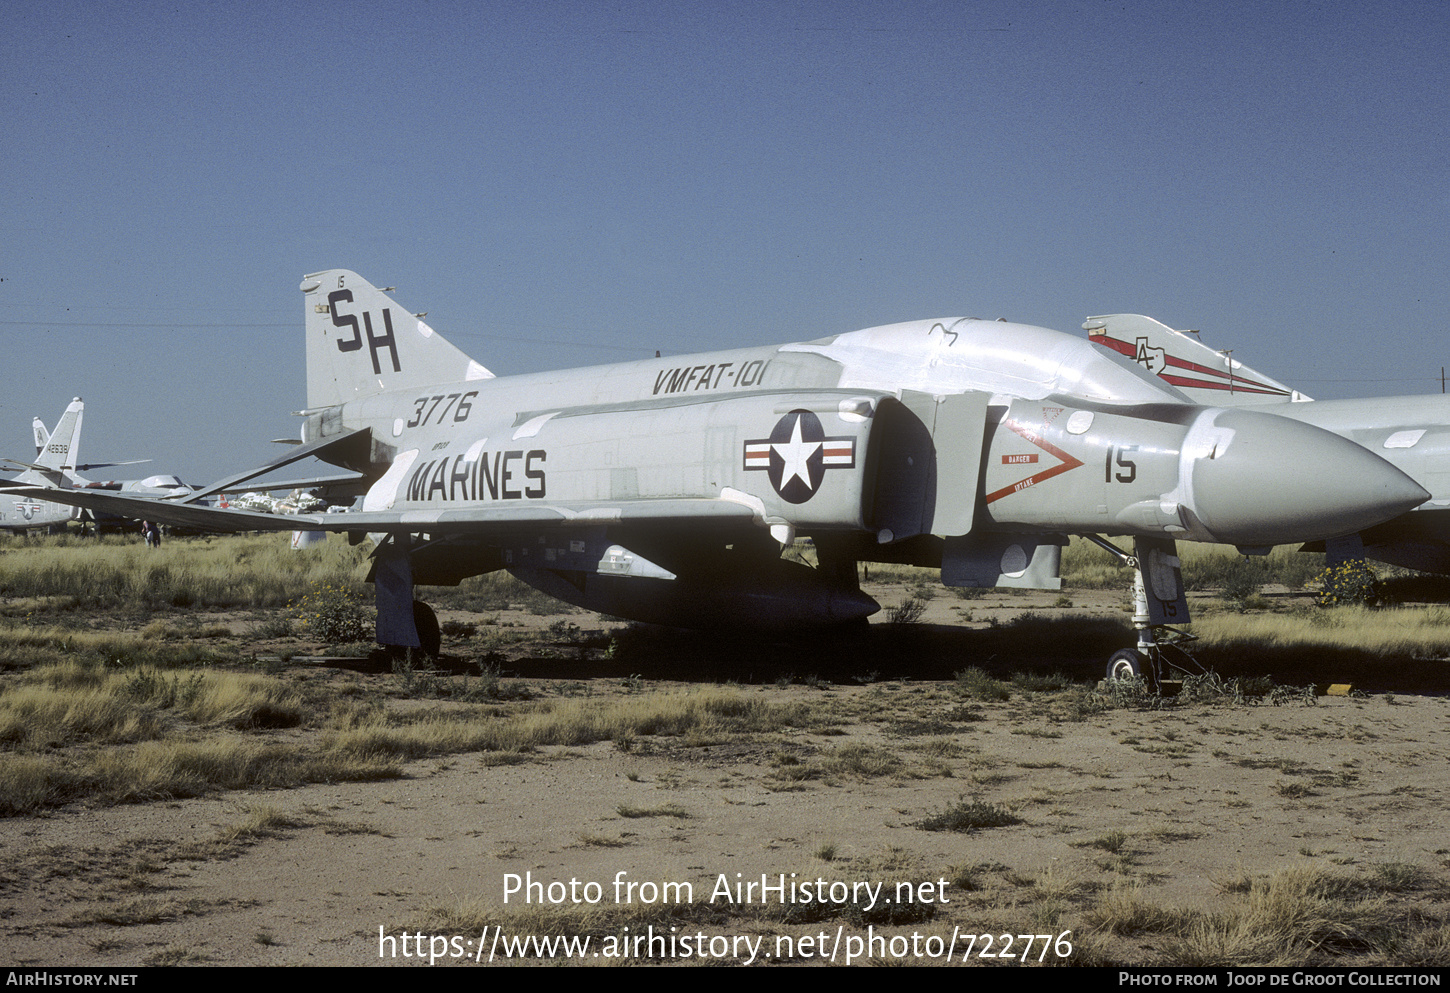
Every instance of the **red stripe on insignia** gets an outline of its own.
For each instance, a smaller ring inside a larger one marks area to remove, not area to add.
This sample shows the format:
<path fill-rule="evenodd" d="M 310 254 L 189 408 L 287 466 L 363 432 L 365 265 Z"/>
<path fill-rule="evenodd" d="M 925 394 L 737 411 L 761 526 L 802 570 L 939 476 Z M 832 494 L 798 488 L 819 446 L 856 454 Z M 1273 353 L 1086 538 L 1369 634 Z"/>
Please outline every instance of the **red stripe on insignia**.
<path fill-rule="evenodd" d="M 854 460 L 855 440 L 849 439 L 828 439 L 823 443 L 822 452 L 822 462 L 824 466 L 854 468 Z"/>

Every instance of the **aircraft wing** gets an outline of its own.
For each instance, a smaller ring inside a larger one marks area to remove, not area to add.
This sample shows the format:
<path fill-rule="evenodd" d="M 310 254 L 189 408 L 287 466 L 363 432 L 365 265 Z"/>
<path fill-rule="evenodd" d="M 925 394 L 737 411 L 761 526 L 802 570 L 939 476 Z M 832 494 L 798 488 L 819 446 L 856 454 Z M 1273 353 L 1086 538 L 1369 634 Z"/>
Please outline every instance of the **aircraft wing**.
<path fill-rule="evenodd" d="M 235 486 L 231 492 L 291 490 L 298 489 L 304 490 L 359 482 L 366 478 L 363 474 L 355 472 L 328 475 L 320 475 L 273 481 L 269 480 L 252 486 Z M 187 494 L 180 499 L 190 500 L 191 494 Z"/>
<path fill-rule="evenodd" d="M 146 460 L 133 460 L 116 462 L 94 463 L 83 464 L 74 467 L 76 471 L 81 472 L 104 468 L 107 468 L 148 463 L 153 460 L 148 459 Z"/>
<path fill-rule="evenodd" d="M 515 535 L 520 531 L 584 525 L 652 524 L 689 521 L 692 525 L 749 525 L 758 512 L 748 505 L 721 499 L 658 499 L 564 503 L 505 504 L 468 508 L 282 515 L 177 502 L 109 492 L 29 486 L 8 488 L 7 492 L 50 502 L 78 506 L 122 517 L 190 527 L 217 532 L 314 530 L 362 533 L 445 533 L 453 535 Z"/>
<path fill-rule="evenodd" d="M 133 460 L 122 462 L 96 463 L 83 464 L 69 468 L 77 471 L 87 471 L 102 468 L 106 468 L 147 463 L 152 460 Z M 0 459 L 21 469 L 42 472 L 53 471 L 53 467 L 49 467 L 36 463 L 27 462 L 8 458 Z M 3 471 L 16 471 L 7 469 Z"/>
<path fill-rule="evenodd" d="M 269 460 L 258 467 L 226 477 L 188 495 L 184 499 L 189 503 L 198 503 L 204 498 L 220 492 L 238 489 L 241 484 L 263 476 L 270 472 L 309 457 L 321 457 L 331 454 L 335 459 L 350 452 L 354 460 L 366 455 L 370 433 L 365 429 L 355 429 L 342 434 L 294 446 L 288 451 Z M 258 484 L 257 489 L 275 489 L 284 484 Z"/>
<path fill-rule="evenodd" d="M 81 489 L 23 486 L 5 488 L 5 492 L 51 502 L 87 508 L 120 517 L 193 527 L 222 532 L 259 531 L 289 531 L 299 529 L 297 517 L 209 507 L 203 505 L 183 504 L 140 495 Z"/>

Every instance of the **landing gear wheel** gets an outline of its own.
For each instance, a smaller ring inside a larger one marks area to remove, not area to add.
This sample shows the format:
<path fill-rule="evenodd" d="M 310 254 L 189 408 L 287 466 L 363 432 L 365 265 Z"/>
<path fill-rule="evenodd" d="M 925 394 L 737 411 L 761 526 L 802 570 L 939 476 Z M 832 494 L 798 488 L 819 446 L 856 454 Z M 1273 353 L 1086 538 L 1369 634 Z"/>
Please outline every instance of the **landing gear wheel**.
<path fill-rule="evenodd" d="M 419 638 L 421 651 L 426 657 L 437 658 L 441 650 L 441 635 L 439 623 L 435 613 L 429 605 L 419 600 L 413 600 L 413 620 Z"/>
<path fill-rule="evenodd" d="M 1143 659 L 1135 650 L 1125 649 L 1114 653 L 1109 659 L 1107 669 L 1107 679 L 1114 680 L 1141 679 L 1143 675 Z"/>

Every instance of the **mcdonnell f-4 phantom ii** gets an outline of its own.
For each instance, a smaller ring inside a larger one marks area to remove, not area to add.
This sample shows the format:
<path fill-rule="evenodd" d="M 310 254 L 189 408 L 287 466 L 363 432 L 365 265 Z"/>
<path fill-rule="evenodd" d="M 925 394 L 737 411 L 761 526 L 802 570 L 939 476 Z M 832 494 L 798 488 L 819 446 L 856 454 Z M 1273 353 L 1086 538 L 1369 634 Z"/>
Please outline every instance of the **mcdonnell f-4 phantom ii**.
<path fill-rule="evenodd" d="M 385 646 L 437 648 L 436 621 L 413 598 L 414 584 L 448 584 L 500 568 L 571 604 L 640 621 L 699 627 L 730 625 L 773 629 L 860 623 L 879 606 L 857 584 L 857 563 L 888 560 L 938 568 L 946 585 L 1060 588 L 1060 550 L 1069 535 L 1131 537 L 1140 608 L 1140 650 L 1114 656 L 1113 672 L 1136 671 L 1157 627 L 1189 619 L 1175 552 L 1177 540 L 1260 546 L 1338 538 L 1403 514 L 1428 498 L 1421 486 L 1375 453 L 1319 427 L 1265 412 L 1198 404 L 1134 364 L 1070 335 L 1032 326 L 964 318 L 916 321 L 785 344 L 499 378 L 354 272 L 329 269 L 303 278 L 308 396 L 299 445 L 273 460 L 162 506 L 145 504 L 149 518 L 217 530 L 328 530 L 373 535 L 378 641 Z M 310 455 L 348 470 L 331 481 L 330 501 L 350 491 L 363 497 L 356 513 L 276 515 L 200 506 L 200 500 Z M 37 494 L 141 517 L 133 497 L 47 490 Z M 781 557 L 798 536 L 812 539 L 819 564 L 814 568 Z"/>
<path fill-rule="evenodd" d="M 1450 395 L 1428 395 L 1317 401 L 1241 363 L 1228 351 L 1216 351 L 1198 339 L 1198 332 L 1178 331 L 1141 314 L 1093 316 L 1082 325 L 1095 345 L 1128 357 L 1199 404 L 1240 407 L 1269 412 L 1328 430 L 1360 445 L 1395 465 L 1431 493 L 1429 499 L 1412 511 L 1354 533 L 1306 544 L 1307 551 L 1327 551 L 1331 561 L 1365 558 L 1430 572 L 1450 573 Z"/>

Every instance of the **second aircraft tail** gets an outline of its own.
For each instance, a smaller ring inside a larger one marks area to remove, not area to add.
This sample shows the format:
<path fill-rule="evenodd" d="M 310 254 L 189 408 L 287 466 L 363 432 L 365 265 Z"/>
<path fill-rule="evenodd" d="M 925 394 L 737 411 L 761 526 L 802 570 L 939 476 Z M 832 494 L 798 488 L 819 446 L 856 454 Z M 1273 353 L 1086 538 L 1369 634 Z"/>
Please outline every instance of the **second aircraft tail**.
<path fill-rule="evenodd" d="M 80 433 L 85 403 L 77 396 L 67 407 L 53 432 L 48 431 L 39 417 L 34 418 L 32 425 L 37 452 L 35 462 L 29 463 L 6 459 L 25 470 L 14 482 L 49 483 L 53 485 L 63 485 L 67 475 L 74 472 L 77 464 Z"/>
<path fill-rule="evenodd" d="M 1229 352 L 1215 350 L 1199 341 L 1195 332 L 1177 331 L 1149 317 L 1132 314 L 1091 316 L 1083 326 L 1093 344 L 1123 354 L 1188 395 L 1197 403 L 1212 406 L 1256 405 L 1279 401 L 1300 401 L 1312 399 L 1234 359 Z"/>

